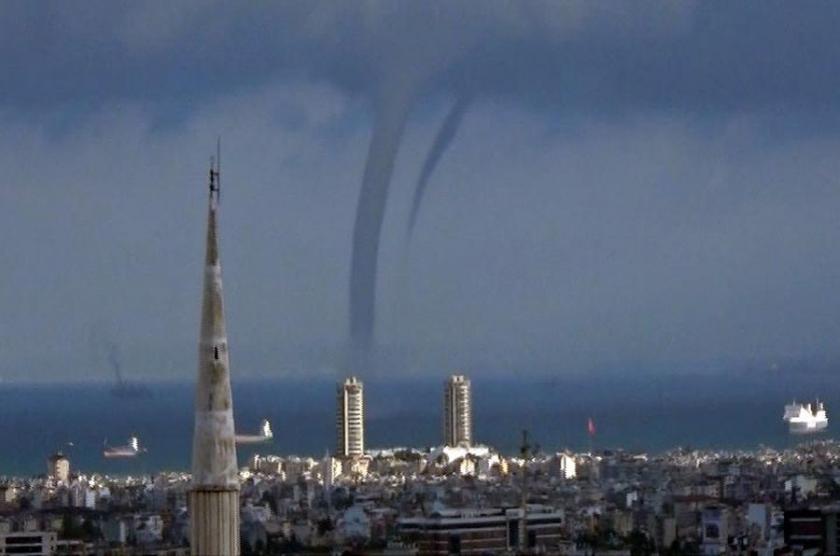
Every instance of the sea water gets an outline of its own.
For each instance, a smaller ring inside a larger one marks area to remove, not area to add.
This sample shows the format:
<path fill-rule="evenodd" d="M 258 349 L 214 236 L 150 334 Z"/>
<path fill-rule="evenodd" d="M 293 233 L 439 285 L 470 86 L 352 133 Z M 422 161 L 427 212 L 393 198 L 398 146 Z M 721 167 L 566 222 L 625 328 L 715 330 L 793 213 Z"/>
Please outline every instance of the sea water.
<path fill-rule="evenodd" d="M 782 419 L 783 406 L 795 397 L 802 402 L 818 396 L 826 403 L 830 421 L 828 430 L 818 438 L 832 438 L 832 409 L 840 410 L 840 383 L 831 374 L 778 376 L 769 373 L 682 375 L 613 373 L 608 376 L 594 374 L 569 377 L 541 374 L 534 378 L 472 376 L 474 439 L 510 454 L 516 453 L 523 429 L 545 451 L 588 449 L 587 421 L 591 416 L 596 426 L 594 448 L 621 448 L 655 453 L 679 446 L 728 449 L 752 449 L 764 445 L 783 448 L 805 440 L 790 436 Z M 0 384 L 0 475 L 35 475 L 45 473 L 48 455 L 60 450 L 69 456 L 73 470 L 126 475 L 164 471 L 189 471 L 193 420 L 193 384 L 188 382 L 148 383 L 149 397 L 123 398 L 113 395 L 111 383 L 46 385 Z M 236 426 L 240 434 L 257 434 L 261 419 L 269 418 L 275 435 L 271 443 L 238 447 L 239 465 L 246 465 L 252 454 L 307 455 L 319 458 L 335 448 L 335 385 L 338 377 L 305 379 L 235 380 L 233 385 Z M 441 444 L 443 376 L 418 378 L 365 378 L 366 444 L 368 448 L 402 446 L 421 448 Z M 128 437 L 137 435 L 146 451 L 135 458 L 106 460 L 102 454 L 104 446 L 126 445 Z"/>

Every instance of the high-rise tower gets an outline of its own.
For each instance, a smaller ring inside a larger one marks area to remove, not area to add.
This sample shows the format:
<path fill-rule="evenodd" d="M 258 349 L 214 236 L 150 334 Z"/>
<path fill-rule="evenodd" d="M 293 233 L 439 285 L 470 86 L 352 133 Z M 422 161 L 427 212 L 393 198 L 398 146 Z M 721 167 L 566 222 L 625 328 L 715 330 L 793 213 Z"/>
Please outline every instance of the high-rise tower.
<path fill-rule="evenodd" d="M 50 456 L 47 462 L 48 470 L 48 476 L 54 480 L 60 482 L 68 482 L 70 471 L 70 461 L 65 455 L 59 452 Z"/>
<path fill-rule="evenodd" d="M 229 358 L 223 304 L 221 271 L 217 235 L 217 219 L 220 191 L 220 175 L 218 161 L 214 167 L 211 162 L 209 200 L 202 310 L 198 357 L 198 372 L 195 403 L 195 418 L 193 442 L 192 482 L 189 496 L 191 553 L 195 556 L 217 555 L 222 556 L 235 556 L 239 554 L 239 487 L 229 367 Z"/>
<path fill-rule="evenodd" d="M 337 456 L 346 458 L 351 457 L 361 457 L 364 453 L 364 416 L 363 383 L 355 377 L 351 376 L 337 386 L 337 394 L 336 422 L 337 430 Z"/>
<path fill-rule="evenodd" d="M 448 446 L 469 446 L 472 441 L 471 387 L 470 380 L 462 375 L 452 375 L 446 382 L 444 388 L 444 406 L 443 415 L 444 443 Z"/>

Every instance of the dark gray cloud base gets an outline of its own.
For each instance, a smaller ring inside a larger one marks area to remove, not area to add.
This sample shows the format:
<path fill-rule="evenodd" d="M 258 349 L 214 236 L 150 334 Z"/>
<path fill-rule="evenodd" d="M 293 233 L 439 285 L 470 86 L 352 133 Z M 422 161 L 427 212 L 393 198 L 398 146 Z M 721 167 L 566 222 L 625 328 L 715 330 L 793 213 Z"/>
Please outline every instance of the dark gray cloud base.
<path fill-rule="evenodd" d="M 183 2 L 168 8 L 152 2 L 89 2 L 77 7 L 62 2 L 4 2 L 0 16 L 0 46 L 4 53 L 0 66 L 6 78 L 2 104 L 20 109 L 127 98 L 157 103 L 173 102 L 185 109 L 200 100 L 287 76 L 327 81 L 346 91 L 379 98 L 395 74 L 413 70 L 425 74 L 424 92 L 451 93 L 468 87 L 491 96 L 507 96 L 515 102 L 532 102 L 563 111 L 586 109 L 613 112 L 642 108 L 709 110 L 781 105 L 820 109 L 835 106 L 840 76 L 840 47 L 835 39 L 840 17 L 840 6 L 823 2 L 764 2 L 760 9 L 745 3 L 641 2 L 630 6 L 581 2 L 517 2 L 227 3 Z"/>

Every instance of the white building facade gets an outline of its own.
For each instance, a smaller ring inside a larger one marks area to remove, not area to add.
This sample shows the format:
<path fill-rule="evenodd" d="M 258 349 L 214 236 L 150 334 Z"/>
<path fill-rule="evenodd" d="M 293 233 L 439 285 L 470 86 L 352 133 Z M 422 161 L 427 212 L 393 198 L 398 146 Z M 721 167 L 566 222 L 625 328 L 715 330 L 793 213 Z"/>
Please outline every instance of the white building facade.
<path fill-rule="evenodd" d="M 361 457 L 364 453 L 364 413 L 363 384 L 357 377 L 349 377 L 343 383 L 338 385 L 337 394 L 336 424 L 337 428 L 337 456 L 347 458 Z"/>
<path fill-rule="evenodd" d="M 471 384 L 469 379 L 462 375 L 452 375 L 445 384 L 444 391 L 443 425 L 444 441 L 445 446 L 470 446 L 472 442 Z"/>

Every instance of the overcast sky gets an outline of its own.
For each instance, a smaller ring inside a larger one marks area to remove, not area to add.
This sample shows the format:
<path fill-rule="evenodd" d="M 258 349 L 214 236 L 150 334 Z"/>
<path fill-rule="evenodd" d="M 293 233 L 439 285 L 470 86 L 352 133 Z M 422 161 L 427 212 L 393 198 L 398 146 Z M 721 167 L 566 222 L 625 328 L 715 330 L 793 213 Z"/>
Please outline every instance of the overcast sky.
<path fill-rule="evenodd" d="M 222 257 L 234 376 L 341 375 L 348 330 L 348 281 L 355 210 L 374 123 L 383 106 L 403 102 L 409 115 L 399 148 L 382 230 L 376 327 L 377 355 L 368 373 L 441 375 L 458 367 L 475 376 L 516 372 L 558 374 L 633 368 L 658 372 L 698 371 L 752 361 L 840 360 L 840 6 L 833 2 L 695 3 L 469 2 L 0 2 L 0 317 L 0 379 L 58 380 L 109 377 L 105 345 L 117 343 L 128 375 L 190 380 L 195 374 L 208 159 L 220 134 L 223 142 Z M 465 96 L 473 99 L 431 178 L 410 245 L 405 231 L 416 181 L 436 134 L 454 101 Z"/>

